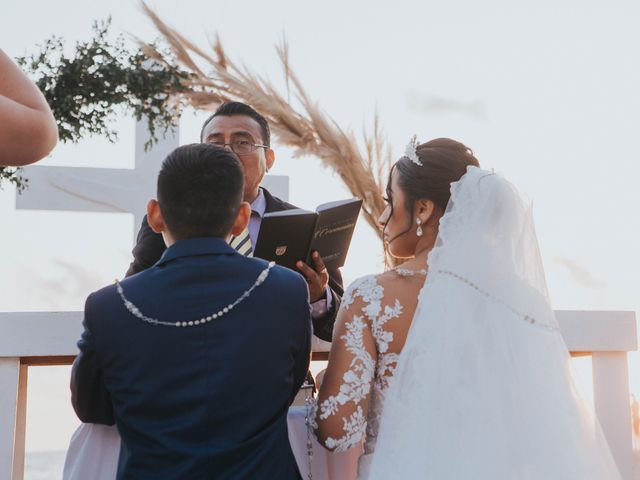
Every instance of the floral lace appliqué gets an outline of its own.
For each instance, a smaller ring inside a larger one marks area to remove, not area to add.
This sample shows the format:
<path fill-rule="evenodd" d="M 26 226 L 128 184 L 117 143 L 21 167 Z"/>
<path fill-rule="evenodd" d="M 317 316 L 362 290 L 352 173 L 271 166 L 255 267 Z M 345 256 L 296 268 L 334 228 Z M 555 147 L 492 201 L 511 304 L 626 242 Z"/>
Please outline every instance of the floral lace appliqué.
<path fill-rule="evenodd" d="M 343 428 L 345 432 L 345 435 L 339 439 L 327 438 L 326 443 L 327 447 L 339 452 L 344 451 L 359 444 L 361 440 L 367 424 L 362 408 L 358 406 L 356 411 L 347 419 L 343 419 Z"/>
<path fill-rule="evenodd" d="M 393 340 L 393 333 L 384 329 L 385 325 L 388 321 L 401 315 L 403 308 L 398 300 L 391 306 L 382 307 L 382 300 L 384 296 L 384 289 L 377 281 L 376 276 L 367 276 L 354 282 L 343 296 L 341 308 L 346 309 L 358 298 L 363 300 L 362 315 L 353 315 L 351 319 L 345 326 L 347 331 L 341 338 L 345 343 L 346 348 L 353 356 L 350 366 L 344 375 L 338 393 L 325 399 L 319 406 L 320 412 L 319 418 L 323 420 L 333 415 L 339 414 L 340 407 L 352 401 L 357 409 L 347 418 L 342 418 L 344 435 L 338 438 L 328 437 L 325 443 L 328 447 L 337 451 L 344 451 L 359 444 L 366 433 L 367 443 L 372 449 L 377 433 L 385 391 L 394 372 L 398 357 L 396 353 L 388 353 L 389 345 Z M 364 346 L 363 333 L 369 327 L 376 343 L 377 359 L 373 358 Z M 360 403 L 371 395 L 368 414 L 365 414 Z"/>

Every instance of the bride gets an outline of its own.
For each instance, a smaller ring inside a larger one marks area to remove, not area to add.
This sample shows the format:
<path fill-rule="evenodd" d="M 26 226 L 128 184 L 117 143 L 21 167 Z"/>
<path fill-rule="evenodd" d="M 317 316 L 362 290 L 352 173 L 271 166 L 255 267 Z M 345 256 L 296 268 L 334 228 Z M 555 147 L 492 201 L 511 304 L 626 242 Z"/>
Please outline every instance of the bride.
<path fill-rule="evenodd" d="M 354 282 L 345 293 L 335 329 L 328 367 L 319 392 L 316 436 L 328 449 L 341 451 L 365 443 L 359 463 L 359 479 L 546 479 L 616 479 L 620 477 L 598 423 L 574 386 L 569 356 L 550 305 L 530 207 L 511 184 L 498 175 L 480 169 L 478 161 L 465 145 L 449 139 L 437 139 L 417 146 L 415 139 L 392 169 L 387 188 L 387 207 L 380 219 L 390 255 L 407 260 L 402 266 L 378 275 L 367 276 Z"/>

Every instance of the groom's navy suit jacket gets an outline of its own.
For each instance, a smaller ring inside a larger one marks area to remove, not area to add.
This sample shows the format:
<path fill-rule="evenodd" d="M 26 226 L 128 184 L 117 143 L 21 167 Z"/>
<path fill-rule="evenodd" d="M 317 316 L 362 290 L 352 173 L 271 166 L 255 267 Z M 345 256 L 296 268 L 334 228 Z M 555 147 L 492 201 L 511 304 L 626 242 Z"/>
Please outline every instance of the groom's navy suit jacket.
<path fill-rule="evenodd" d="M 203 325 L 188 327 L 163 326 L 146 323 L 129 312 L 114 285 L 90 294 L 86 302 L 83 334 L 78 344 L 80 353 L 73 365 L 71 384 L 73 406 L 82 422 L 116 424 L 122 438 L 118 479 L 298 479 L 299 475 L 289 443 L 287 429 L 287 411 L 307 372 L 310 355 L 311 321 L 306 282 L 302 276 L 290 270 L 274 266 L 264 283 L 253 291 L 249 297 L 228 313 Z M 252 286 L 268 262 L 242 256 L 219 238 L 197 238 L 178 242 L 166 250 L 155 266 L 122 281 L 123 294 L 147 317 L 170 322 L 196 320 L 214 313 L 234 301 Z"/>
<path fill-rule="evenodd" d="M 140 272 L 156 263 L 166 248 L 161 234 L 155 233 L 149 226 L 145 215 L 138 233 L 136 244 L 132 252 L 134 258 L 127 272 L 127 276 Z M 323 315 L 312 319 L 315 335 L 324 340 L 330 342 L 332 338 L 333 326 L 340 306 L 341 298 L 344 292 L 342 276 L 339 269 L 328 270 L 329 278 L 329 286 L 332 292 L 332 307 Z M 263 188 L 266 205 L 265 213 L 281 211 L 298 208 L 273 196 L 268 190 Z"/>

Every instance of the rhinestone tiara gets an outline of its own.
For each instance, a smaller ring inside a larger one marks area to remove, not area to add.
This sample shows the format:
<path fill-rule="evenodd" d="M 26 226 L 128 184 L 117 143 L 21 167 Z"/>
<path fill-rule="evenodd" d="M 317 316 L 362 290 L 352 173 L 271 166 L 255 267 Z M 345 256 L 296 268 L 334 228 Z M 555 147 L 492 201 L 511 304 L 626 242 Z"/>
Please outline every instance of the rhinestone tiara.
<path fill-rule="evenodd" d="M 404 157 L 407 157 L 410 161 L 419 166 L 423 166 L 423 164 L 416 153 L 417 147 L 419 144 L 417 140 L 417 136 L 413 135 L 410 141 L 407 145 L 405 149 Z"/>

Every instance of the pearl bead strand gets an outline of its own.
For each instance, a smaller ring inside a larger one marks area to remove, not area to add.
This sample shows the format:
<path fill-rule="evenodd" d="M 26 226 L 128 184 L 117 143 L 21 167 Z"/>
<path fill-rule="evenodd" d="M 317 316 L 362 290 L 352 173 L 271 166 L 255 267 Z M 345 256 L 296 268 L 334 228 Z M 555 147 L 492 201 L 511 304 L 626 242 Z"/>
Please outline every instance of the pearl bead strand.
<path fill-rule="evenodd" d="M 120 282 L 116 280 L 116 290 L 122 299 L 127 310 L 133 315 L 143 321 L 155 325 L 160 325 L 176 327 L 185 327 L 198 326 L 212 321 L 223 316 L 232 310 L 243 301 L 250 296 L 250 294 L 266 280 L 271 270 L 276 262 L 270 262 L 268 266 L 259 275 L 252 287 L 245 291 L 238 299 L 224 307 L 217 312 L 196 320 L 188 321 L 167 322 L 148 317 L 143 314 L 138 307 L 126 298 L 124 291 Z"/>
<path fill-rule="evenodd" d="M 551 332 L 559 333 L 559 328 L 553 325 L 550 325 L 540 322 L 535 318 L 527 314 L 522 313 L 516 310 L 502 300 L 491 294 L 470 280 L 454 272 L 446 270 L 436 270 L 435 273 L 450 276 L 460 281 L 484 296 L 498 302 L 511 311 L 517 316 L 523 320 L 528 324 L 546 331 Z"/>

